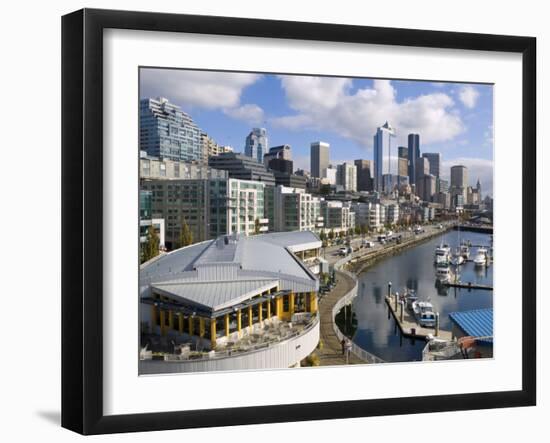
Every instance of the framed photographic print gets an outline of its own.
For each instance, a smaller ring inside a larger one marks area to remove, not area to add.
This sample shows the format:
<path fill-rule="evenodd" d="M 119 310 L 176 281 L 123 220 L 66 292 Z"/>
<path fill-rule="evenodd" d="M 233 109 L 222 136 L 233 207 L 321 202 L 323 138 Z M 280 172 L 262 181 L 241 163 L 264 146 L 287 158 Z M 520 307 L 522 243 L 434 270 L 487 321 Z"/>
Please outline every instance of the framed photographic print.
<path fill-rule="evenodd" d="M 93 434 L 535 405 L 536 399 L 536 315 L 535 38 L 233 18 L 85 9 L 62 17 L 62 159 L 63 163 L 62 426 L 84 434 Z"/>

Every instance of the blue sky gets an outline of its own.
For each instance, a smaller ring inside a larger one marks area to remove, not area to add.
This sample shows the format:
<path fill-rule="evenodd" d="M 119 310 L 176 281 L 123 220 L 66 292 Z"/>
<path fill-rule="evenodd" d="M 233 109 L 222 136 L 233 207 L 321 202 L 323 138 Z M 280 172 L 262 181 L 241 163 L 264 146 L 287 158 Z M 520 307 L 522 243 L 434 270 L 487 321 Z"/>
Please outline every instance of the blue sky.
<path fill-rule="evenodd" d="M 484 193 L 492 194 L 493 154 L 493 89 L 492 85 L 413 81 L 241 73 L 163 69 L 142 69 L 140 73 L 140 97 L 164 96 L 190 114 L 199 126 L 220 144 L 230 145 L 237 151 L 242 151 L 246 137 L 252 127 L 261 126 L 267 128 L 270 147 L 285 143 L 291 145 L 295 166 L 309 170 L 309 146 L 312 141 L 321 140 L 330 143 L 330 159 L 333 164 L 360 158 L 372 160 L 372 141 L 376 128 L 387 120 L 396 128 L 398 144 L 406 146 L 407 133 L 420 133 L 421 152 L 440 152 L 442 156 L 443 176 L 448 176 L 450 165 L 463 164 L 469 168 L 469 180 L 472 185 L 480 178 Z"/>

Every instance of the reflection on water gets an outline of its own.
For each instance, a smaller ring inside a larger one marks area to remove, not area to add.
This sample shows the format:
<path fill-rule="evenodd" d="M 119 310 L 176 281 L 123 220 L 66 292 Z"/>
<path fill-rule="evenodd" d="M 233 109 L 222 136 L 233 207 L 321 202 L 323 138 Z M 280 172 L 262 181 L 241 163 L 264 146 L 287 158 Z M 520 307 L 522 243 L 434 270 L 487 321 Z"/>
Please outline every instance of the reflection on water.
<path fill-rule="evenodd" d="M 392 281 L 392 291 L 402 292 L 404 288 L 415 289 L 421 299 L 430 299 L 435 311 L 440 313 L 441 329 L 450 329 L 451 325 L 448 314 L 451 312 L 493 307 L 493 291 L 474 289 L 448 288 L 437 281 L 433 262 L 435 247 L 444 241 L 454 249 L 460 244 L 456 230 L 446 234 L 378 263 L 359 276 L 358 295 L 353 304 L 358 322 L 358 328 L 353 340 L 363 348 L 387 361 L 410 361 L 421 360 L 421 352 L 425 344 L 424 340 L 415 340 L 401 337 L 397 325 L 389 313 L 383 297 L 387 292 L 388 281 Z M 468 262 L 459 267 L 460 279 L 464 282 L 473 282 L 480 284 L 493 285 L 493 264 L 487 268 L 476 268 L 472 262 Z M 490 245 L 489 235 L 469 232 L 460 232 L 461 240 L 470 240 L 473 245 Z M 477 248 L 472 245 L 470 259 L 474 257 Z"/>

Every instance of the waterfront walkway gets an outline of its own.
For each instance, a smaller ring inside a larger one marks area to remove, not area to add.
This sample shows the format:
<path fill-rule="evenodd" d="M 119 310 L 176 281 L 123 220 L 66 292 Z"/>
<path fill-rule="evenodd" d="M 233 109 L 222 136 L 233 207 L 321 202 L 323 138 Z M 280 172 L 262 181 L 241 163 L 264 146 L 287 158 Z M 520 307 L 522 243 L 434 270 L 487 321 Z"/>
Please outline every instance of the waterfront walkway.
<path fill-rule="evenodd" d="M 320 359 L 320 366 L 326 366 L 343 365 L 347 364 L 345 355 L 342 354 L 342 349 L 341 344 L 334 331 L 332 313 L 335 304 L 353 288 L 355 282 L 353 278 L 343 273 L 336 271 L 336 285 L 333 290 L 326 294 L 319 302 L 320 326 L 320 338 L 323 344 L 322 349 L 318 349 L 317 353 Z M 351 353 L 349 360 L 349 364 L 365 364 L 365 362 L 358 358 L 355 354 Z"/>

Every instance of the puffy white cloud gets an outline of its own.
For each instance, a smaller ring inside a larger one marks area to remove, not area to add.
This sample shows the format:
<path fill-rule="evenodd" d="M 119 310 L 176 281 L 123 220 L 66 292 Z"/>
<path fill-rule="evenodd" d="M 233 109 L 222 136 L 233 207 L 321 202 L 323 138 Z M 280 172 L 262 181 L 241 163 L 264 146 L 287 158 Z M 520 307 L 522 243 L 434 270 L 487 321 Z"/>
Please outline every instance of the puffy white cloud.
<path fill-rule="evenodd" d="M 390 80 L 375 80 L 372 87 L 352 90 L 352 80 L 348 79 L 321 77 L 285 76 L 280 78 L 289 106 L 297 113 L 276 118 L 270 120 L 273 125 L 291 130 L 310 129 L 331 131 L 339 135 L 356 141 L 360 146 L 371 147 L 376 128 L 387 120 L 398 130 L 398 143 L 404 143 L 409 132 L 419 132 L 423 143 L 441 142 L 452 139 L 464 131 L 464 125 L 454 106 L 454 101 L 449 95 L 439 92 L 406 99 L 398 103 L 396 97 L 396 92 Z"/>
<path fill-rule="evenodd" d="M 262 108 L 257 105 L 253 104 L 245 104 L 235 108 L 227 108 L 223 110 L 225 114 L 233 118 L 241 120 L 250 124 L 251 125 L 256 125 L 261 124 L 264 120 L 264 112 Z"/>
<path fill-rule="evenodd" d="M 200 107 L 209 109 L 226 108 L 235 108 L 240 106 L 240 98 L 243 90 L 248 86 L 254 83 L 259 79 L 261 75 L 245 73 L 221 73 L 217 72 L 163 69 L 143 69 L 140 73 L 141 96 L 149 96 L 153 97 L 162 96 L 185 107 Z"/>
<path fill-rule="evenodd" d="M 468 169 L 468 178 L 470 186 L 475 186 L 479 178 L 483 196 L 489 195 L 493 196 L 493 182 L 494 164 L 492 160 L 476 158 L 461 157 L 448 160 L 443 160 L 441 165 L 442 169 L 441 174 L 443 178 L 450 180 L 450 167 L 456 165 L 465 165 Z"/>
<path fill-rule="evenodd" d="M 466 107 L 470 109 L 474 108 L 476 104 L 479 97 L 479 92 L 475 87 L 468 85 L 461 87 L 458 93 L 459 99 L 464 105 Z"/>

